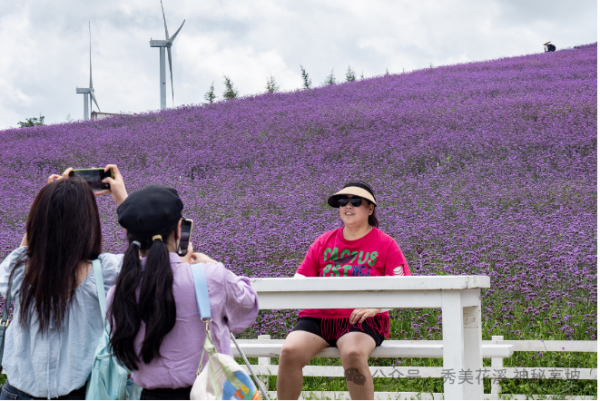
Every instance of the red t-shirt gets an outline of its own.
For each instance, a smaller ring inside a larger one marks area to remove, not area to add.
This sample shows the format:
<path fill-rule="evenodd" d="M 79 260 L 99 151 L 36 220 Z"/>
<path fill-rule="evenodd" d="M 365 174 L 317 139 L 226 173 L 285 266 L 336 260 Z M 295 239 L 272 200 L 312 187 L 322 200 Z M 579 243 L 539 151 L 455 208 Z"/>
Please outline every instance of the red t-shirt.
<path fill-rule="evenodd" d="M 377 276 L 410 276 L 411 272 L 401 250 L 394 239 L 377 228 L 373 227 L 371 231 L 361 239 L 350 241 L 343 238 L 343 227 L 322 234 L 310 247 L 296 273 L 308 277 L 354 277 Z M 299 317 L 330 318 L 348 318 L 354 309 L 307 309 L 300 312 Z M 379 314 L 389 316 L 387 312 Z"/>

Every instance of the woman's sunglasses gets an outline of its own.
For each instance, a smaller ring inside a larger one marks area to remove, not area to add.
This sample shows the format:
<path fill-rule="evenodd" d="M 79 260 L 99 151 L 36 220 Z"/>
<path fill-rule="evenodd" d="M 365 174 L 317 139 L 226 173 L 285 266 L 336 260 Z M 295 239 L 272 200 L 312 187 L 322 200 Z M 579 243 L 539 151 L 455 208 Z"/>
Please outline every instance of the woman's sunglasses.
<path fill-rule="evenodd" d="M 344 207 L 350 202 L 352 206 L 356 207 L 360 207 L 362 203 L 363 199 L 363 198 L 355 196 L 351 197 L 353 198 L 349 198 L 346 196 L 338 196 L 337 198 L 337 202 L 339 207 Z"/>

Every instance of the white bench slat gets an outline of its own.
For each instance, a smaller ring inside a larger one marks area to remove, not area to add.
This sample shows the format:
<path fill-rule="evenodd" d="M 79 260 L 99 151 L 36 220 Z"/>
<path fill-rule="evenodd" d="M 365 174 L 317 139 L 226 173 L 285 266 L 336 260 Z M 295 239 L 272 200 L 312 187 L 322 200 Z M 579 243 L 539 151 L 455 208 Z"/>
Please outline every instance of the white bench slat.
<path fill-rule="evenodd" d="M 504 340 L 499 344 L 511 344 L 514 346 L 513 350 L 515 351 L 554 352 L 597 352 L 597 341 L 561 341 L 555 340 L 551 341 L 529 340 Z"/>
<path fill-rule="evenodd" d="M 397 392 L 374 392 L 375 400 L 443 400 L 445 396 L 441 393 Z M 349 392 L 345 391 L 303 391 L 299 399 L 304 400 L 350 400 Z M 504 395 L 502 398 L 495 394 L 484 394 L 484 400 L 491 400 L 510 399 L 523 400 L 534 399 L 538 400 L 549 399 L 556 399 L 556 396 L 550 395 L 534 395 L 516 394 Z M 561 399 L 570 400 L 595 400 L 593 396 L 561 396 Z M 275 399 L 277 396 L 277 391 L 268 391 L 270 399 Z"/>
<path fill-rule="evenodd" d="M 407 341 L 397 340 L 386 340 L 370 354 L 371 357 L 378 358 L 393 358 L 397 357 L 410 358 L 443 358 L 443 344 L 415 344 Z M 279 357 L 283 345 L 283 341 L 272 340 L 261 343 L 255 340 L 245 341 L 239 340 L 238 344 L 247 357 Z M 507 358 L 511 356 L 513 352 L 513 346 L 509 344 L 487 344 L 482 346 L 483 358 Z M 340 357 L 338 348 L 334 347 L 327 347 L 314 357 Z M 231 348 L 235 357 L 241 356 L 233 344 Z"/>
<path fill-rule="evenodd" d="M 251 285 L 258 293 L 266 293 L 270 292 L 281 293 L 312 292 L 316 291 L 339 292 L 349 292 L 353 293 L 365 291 L 375 293 L 379 292 L 404 290 L 413 291 L 418 290 L 432 291 L 457 290 L 490 288 L 490 278 L 486 276 L 405 276 L 401 277 L 359 277 L 340 277 L 333 281 L 319 277 L 283 278 L 250 278 Z"/>
<path fill-rule="evenodd" d="M 536 340 L 504 340 L 497 344 L 502 345 L 506 344 L 513 345 L 513 352 L 597 352 L 597 341 L 572 341 L 550 340 L 546 341 Z M 406 344 L 443 344 L 442 340 L 385 340 L 384 343 L 395 342 Z M 257 339 L 241 339 L 236 341 L 240 344 L 247 344 L 255 343 Z M 286 340 L 280 339 L 269 339 L 267 343 L 282 343 Z M 481 342 L 484 345 L 495 345 L 489 339 Z"/>
<path fill-rule="evenodd" d="M 572 373 L 575 369 L 578 373 L 578 378 L 572 378 L 578 380 L 597 380 L 597 369 L 581 368 L 503 368 L 499 371 L 494 368 L 487 367 L 488 372 L 484 373 L 486 378 L 513 379 L 526 370 L 528 379 L 539 375 L 551 380 L 566 380 L 565 376 L 567 371 Z M 394 378 L 414 378 L 418 377 L 427 378 L 443 378 L 442 367 L 386 367 L 371 366 L 369 369 L 373 377 Z M 343 367 L 341 366 L 324 366 L 308 365 L 303 368 L 303 375 L 309 377 L 345 377 Z M 278 365 L 251 365 L 254 372 L 258 375 L 278 375 Z M 459 373 L 455 372 L 454 379 L 459 381 Z M 473 371 L 473 377 L 475 381 L 479 373 Z M 243 368 L 249 373 L 247 368 L 244 364 Z M 559 372 L 560 376 L 552 375 Z"/>

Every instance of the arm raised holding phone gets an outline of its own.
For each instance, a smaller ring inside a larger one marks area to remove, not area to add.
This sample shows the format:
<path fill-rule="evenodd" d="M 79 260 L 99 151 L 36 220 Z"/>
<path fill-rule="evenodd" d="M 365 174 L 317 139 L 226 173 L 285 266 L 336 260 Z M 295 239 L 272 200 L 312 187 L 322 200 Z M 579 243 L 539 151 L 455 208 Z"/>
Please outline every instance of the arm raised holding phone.
<path fill-rule="evenodd" d="M 95 278 L 99 266 L 102 273 L 105 292 L 114 285 L 122 265 L 123 255 L 103 253 L 101 220 L 96 195 L 110 192 L 117 205 L 128 197 L 122 178 L 115 165 L 110 165 L 99 172 L 111 172 L 105 184 L 111 186 L 110 190 L 95 193 L 93 188 L 102 189 L 95 177 L 100 177 L 98 169 L 80 170 L 78 175 L 71 167 L 60 174 L 51 175 L 34 199 L 27 217 L 26 232 L 19 247 L 12 251 L 0 264 L 0 295 L 20 301 L 14 304 L 16 320 L 4 334 L 11 352 L 3 354 L 2 365 L 11 382 L 4 385 L 2 392 L 16 397 L 21 391 L 35 398 L 59 398 L 84 399 L 86 383 L 92 369 L 95 350 L 104 331 L 103 316 L 98 304 L 98 291 L 95 280 L 86 280 L 90 276 Z M 38 349 L 47 350 L 47 356 L 41 359 L 32 357 Z M 60 379 L 51 383 L 47 381 L 48 368 Z"/>
<path fill-rule="evenodd" d="M 110 172 L 111 176 L 102 179 L 102 183 L 106 184 L 110 187 L 93 193 L 97 196 L 105 195 L 110 193 L 116 204 L 119 205 L 128 197 L 123 178 L 118 168 L 115 164 L 109 164 L 103 169 L 74 170 L 73 168 L 68 168 L 61 174 L 53 174 L 48 177 L 47 183 L 50 184 L 56 181 L 77 175 L 75 172 L 101 170 L 105 172 Z M 28 246 L 27 232 L 25 234 L 19 246 Z M 84 179 L 88 178 L 92 175 L 79 175 Z M 94 184 L 88 182 L 93 189 Z"/>
<path fill-rule="evenodd" d="M 48 183 L 51 183 L 57 180 L 77 175 L 80 176 L 86 180 L 92 189 L 102 189 L 93 193 L 97 196 L 105 195 L 110 193 L 114 201 L 119 205 L 128 197 L 123 178 L 116 164 L 109 164 L 103 169 L 91 169 L 75 170 L 71 168 L 66 169 L 61 175 L 55 174 L 51 175 L 48 179 Z"/>

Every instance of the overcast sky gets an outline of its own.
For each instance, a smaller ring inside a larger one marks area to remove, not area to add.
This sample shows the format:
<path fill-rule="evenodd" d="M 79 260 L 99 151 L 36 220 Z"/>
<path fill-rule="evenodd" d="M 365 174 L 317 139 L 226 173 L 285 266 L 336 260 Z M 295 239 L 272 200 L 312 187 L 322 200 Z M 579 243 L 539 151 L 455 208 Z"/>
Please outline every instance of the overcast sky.
<path fill-rule="evenodd" d="M 171 35 L 186 21 L 173 46 L 175 105 L 202 103 L 212 81 L 219 99 L 224 91 L 223 74 L 229 76 L 242 96 L 263 92 L 268 75 L 272 75 L 284 92 L 301 87 L 300 65 L 304 65 L 314 84 L 320 85 L 332 70 L 338 81 L 343 80 L 348 66 L 366 77 L 427 67 L 475 61 L 542 52 L 544 42 L 551 39 L 558 49 L 597 41 L 597 6 L 594 0 L 553 1 L 499 0 L 418 1 L 412 0 L 311 1 L 261 0 L 163 0 L 168 28 Z M 48 123 L 65 122 L 68 115 L 75 120 L 83 118 L 83 96 L 75 93 L 75 87 L 87 87 L 89 82 L 89 54 L 88 21 L 91 21 L 93 80 L 99 106 L 103 112 L 140 112 L 159 109 L 159 49 L 149 47 L 149 39 L 165 39 L 160 0 L 0 0 L 0 129 L 17 126 L 18 121 L 42 114 Z M 169 81 L 168 83 L 167 107 L 172 107 Z"/>

